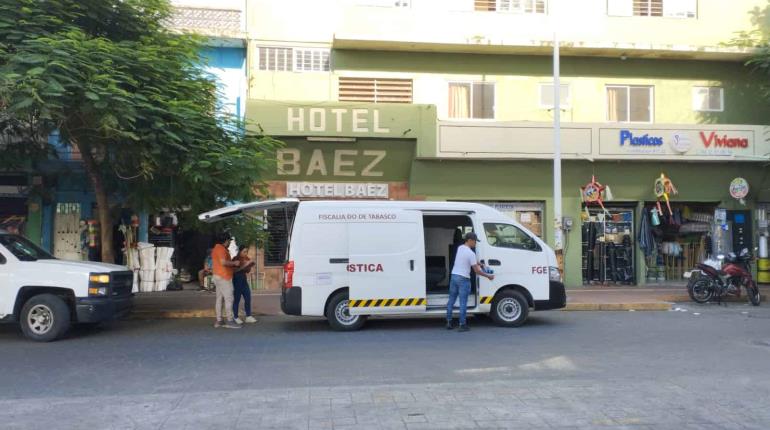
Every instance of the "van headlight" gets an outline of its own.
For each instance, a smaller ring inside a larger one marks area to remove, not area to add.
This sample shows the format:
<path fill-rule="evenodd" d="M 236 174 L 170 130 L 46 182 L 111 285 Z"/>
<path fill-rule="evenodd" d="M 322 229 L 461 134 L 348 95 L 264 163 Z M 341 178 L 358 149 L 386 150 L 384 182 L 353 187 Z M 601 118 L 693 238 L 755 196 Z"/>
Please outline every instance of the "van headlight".
<path fill-rule="evenodd" d="M 549 281 L 561 282 L 561 273 L 558 267 L 552 267 L 554 266 L 550 267 L 549 268 Z"/>

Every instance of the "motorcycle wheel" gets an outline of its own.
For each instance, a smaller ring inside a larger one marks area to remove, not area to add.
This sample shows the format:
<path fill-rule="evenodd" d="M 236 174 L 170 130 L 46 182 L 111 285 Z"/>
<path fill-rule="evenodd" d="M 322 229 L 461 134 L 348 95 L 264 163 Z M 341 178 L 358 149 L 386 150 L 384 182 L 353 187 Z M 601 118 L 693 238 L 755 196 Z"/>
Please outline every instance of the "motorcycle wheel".
<path fill-rule="evenodd" d="M 709 278 L 703 277 L 699 277 L 691 280 L 688 284 L 688 292 L 691 299 L 697 303 L 703 304 L 709 302 L 713 298 L 714 290 L 712 286 L 712 282 Z"/>
<path fill-rule="evenodd" d="M 750 303 L 754 306 L 759 306 L 760 304 L 761 298 L 759 290 L 756 284 L 752 281 L 746 285 L 747 294 L 749 298 Z"/>

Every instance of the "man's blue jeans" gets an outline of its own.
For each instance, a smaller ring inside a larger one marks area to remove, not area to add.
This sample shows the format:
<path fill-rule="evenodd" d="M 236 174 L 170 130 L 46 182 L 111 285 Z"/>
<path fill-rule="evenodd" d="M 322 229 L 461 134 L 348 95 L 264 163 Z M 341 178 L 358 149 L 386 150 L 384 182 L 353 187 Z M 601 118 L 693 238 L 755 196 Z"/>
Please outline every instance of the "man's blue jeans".
<path fill-rule="evenodd" d="M 459 321 L 460 325 L 466 325 L 466 318 L 467 302 L 471 287 L 470 279 L 456 274 L 452 274 L 450 279 L 449 290 L 449 297 L 447 305 L 447 321 L 452 322 L 452 315 L 454 304 L 459 295 L 459 307 L 460 305 Z"/>

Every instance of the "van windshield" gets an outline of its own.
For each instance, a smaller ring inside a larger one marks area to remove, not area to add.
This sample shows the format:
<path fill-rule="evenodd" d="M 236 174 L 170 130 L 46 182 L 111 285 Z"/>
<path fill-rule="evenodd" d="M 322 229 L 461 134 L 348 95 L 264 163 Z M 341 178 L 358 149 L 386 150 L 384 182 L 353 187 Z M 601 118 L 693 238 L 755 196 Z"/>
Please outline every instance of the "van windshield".
<path fill-rule="evenodd" d="M 21 261 L 33 261 L 56 258 L 30 241 L 22 236 L 7 234 L 0 234 L 0 244 L 13 254 L 18 259 Z"/>

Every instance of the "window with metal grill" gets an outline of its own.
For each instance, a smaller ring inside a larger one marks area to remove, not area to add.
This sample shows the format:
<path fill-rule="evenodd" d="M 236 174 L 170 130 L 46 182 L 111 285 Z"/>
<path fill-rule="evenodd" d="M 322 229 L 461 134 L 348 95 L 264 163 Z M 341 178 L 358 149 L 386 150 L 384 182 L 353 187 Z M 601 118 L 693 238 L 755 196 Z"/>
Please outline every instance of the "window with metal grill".
<path fill-rule="evenodd" d="M 658 17 L 681 18 L 695 18 L 697 15 L 697 0 L 607 0 L 607 14 L 610 16 L 639 16 Z"/>
<path fill-rule="evenodd" d="M 292 48 L 274 47 L 258 47 L 259 54 L 258 66 L 259 70 L 274 71 L 292 71 Z"/>
<path fill-rule="evenodd" d="M 520 13 L 535 14 L 544 14 L 546 11 L 546 0 L 474 0 L 474 9 L 477 11 L 494 11 Z"/>
<path fill-rule="evenodd" d="M 412 79 L 370 78 L 346 77 L 339 77 L 339 101 L 356 102 L 385 103 L 412 103 L 413 85 Z"/>
<path fill-rule="evenodd" d="M 291 228 L 296 213 L 295 209 L 284 208 L 280 209 L 268 210 L 266 215 L 268 230 L 268 236 L 265 245 L 265 266 L 278 266 L 282 265 L 286 262 Z"/>
<path fill-rule="evenodd" d="M 294 58 L 294 71 L 300 72 L 323 71 L 330 71 L 330 52 L 326 49 L 307 49 L 295 48 L 293 52 Z"/>

